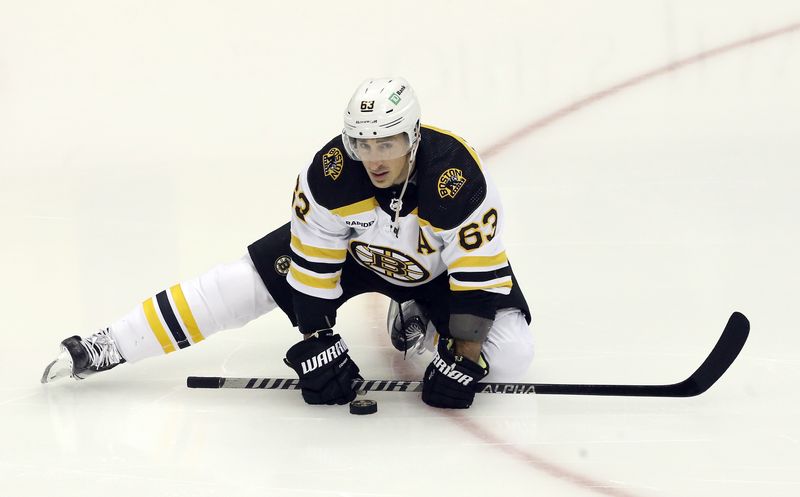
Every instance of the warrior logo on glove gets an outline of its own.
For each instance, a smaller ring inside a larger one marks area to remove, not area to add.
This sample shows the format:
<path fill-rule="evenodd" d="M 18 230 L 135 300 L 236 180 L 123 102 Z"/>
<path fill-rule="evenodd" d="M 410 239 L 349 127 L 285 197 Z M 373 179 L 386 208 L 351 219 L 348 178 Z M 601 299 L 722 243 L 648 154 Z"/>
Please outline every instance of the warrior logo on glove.
<path fill-rule="evenodd" d="M 305 374 L 312 372 L 320 367 L 329 363 L 340 356 L 342 354 L 348 351 L 348 348 L 343 340 L 341 339 L 333 345 L 322 352 L 301 363 L 302 373 Z"/>
<path fill-rule="evenodd" d="M 434 356 L 432 363 L 440 373 L 449 378 L 454 380 L 458 383 L 467 386 L 475 379 L 471 376 L 463 373 L 455 369 L 456 363 L 449 364 L 444 360 L 441 357 L 437 351 Z"/>

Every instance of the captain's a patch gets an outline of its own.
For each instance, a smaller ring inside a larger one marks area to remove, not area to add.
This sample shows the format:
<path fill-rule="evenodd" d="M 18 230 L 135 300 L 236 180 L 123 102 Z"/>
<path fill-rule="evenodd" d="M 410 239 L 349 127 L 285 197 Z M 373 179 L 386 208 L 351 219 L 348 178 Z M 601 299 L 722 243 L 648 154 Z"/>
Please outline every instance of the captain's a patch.
<path fill-rule="evenodd" d="M 440 175 L 438 182 L 438 189 L 440 197 L 444 199 L 447 197 L 454 198 L 462 188 L 467 181 L 463 174 L 462 170 L 455 168 L 449 168 Z"/>
<path fill-rule="evenodd" d="M 325 176 L 332 178 L 335 182 L 341 174 L 343 169 L 343 154 L 339 149 L 334 147 L 322 156 L 322 164 Z"/>

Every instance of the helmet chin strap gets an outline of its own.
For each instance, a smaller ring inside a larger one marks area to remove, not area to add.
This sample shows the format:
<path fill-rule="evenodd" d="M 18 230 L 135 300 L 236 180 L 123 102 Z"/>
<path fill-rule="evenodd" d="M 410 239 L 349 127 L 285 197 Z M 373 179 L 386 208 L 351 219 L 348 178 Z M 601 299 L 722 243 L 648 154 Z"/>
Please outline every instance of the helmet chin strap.
<path fill-rule="evenodd" d="M 395 234 L 396 238 L 399 238 L 399 224 L 398 220 L 400 212 L 402 209 L 403 204 L 402 200 L 408 185 L 411 173 L 415 165 L 415 157 L 420 139 L 418 138 L 415 142 L 410 153 L 407 173 L 399 198 L 390 200 L 390 208 L 394 213 L 393 220 L 390 226 L 391 231 Z"/>

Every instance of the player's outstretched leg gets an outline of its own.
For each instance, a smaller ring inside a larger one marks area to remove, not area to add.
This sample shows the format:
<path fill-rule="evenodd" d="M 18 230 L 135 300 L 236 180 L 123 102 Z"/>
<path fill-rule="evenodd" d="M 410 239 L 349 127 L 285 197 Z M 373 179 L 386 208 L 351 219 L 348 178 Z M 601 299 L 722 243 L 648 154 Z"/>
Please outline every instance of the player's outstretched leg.
<path fill-rule="evenodd" d="M 389 307 L 387 318 L 387 326 L 392 345 L 400 352 L 415 351 L 420 355 L 426 350 L 433 350 L 434 337 L 436 333 L 423 306 L 413 300 L 407 301 L 401 304 L 392 300 Z"/>
<path fill-rule="evenodd" d="M 69 337 L 61 342 L 61 351 L 55 360 L 49 364 L 45 370 L 41 379 L 41 383 L 48 383 L 68 376 L 78 380 L 83 379 L 92 374 L 111 369 L 125 362 L 108 328 L 95 333 L 84 339 L 78 336 Z"/>
<path fill-rule="evenodd" d="M 220 265 L 197 277 L 173 286 L 149 298 L 128 313 L 99 332 L 83 339 L 75 335 L 62 341 L 60 354 L 46 369 L 42 377 L 43 384 L 67 377 L 81 379 L 98 372 L 105 371 L 125 362 L 134 363 L 147 358 L 169 354 L 197 344 L 218 331 L 240 327 L 277 307 L 248 255 L 236 261 Z"/>

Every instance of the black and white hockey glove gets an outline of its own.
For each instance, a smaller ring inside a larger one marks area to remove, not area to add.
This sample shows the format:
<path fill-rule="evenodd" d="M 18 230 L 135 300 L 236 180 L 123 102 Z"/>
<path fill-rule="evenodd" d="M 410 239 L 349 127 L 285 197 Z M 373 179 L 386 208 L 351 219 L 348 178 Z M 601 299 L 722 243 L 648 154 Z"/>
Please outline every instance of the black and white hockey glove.
<path fill-rule="evenodd" d="M 489 373 L 489 366 L 481 353 L 481 364 L 476 363 L 464 357 L 454 355 L 452 340 L 441 339 L 433 359 L 426 369 L 423 384 L 422 400 L 430 406 L 442 408 L 469 408 L 473 402 L 477 387 L 477 383 Z"/>
<path fill-rule="evenodd" d="M 296 371 L 299 376 L 303 399 L 309 404 L 345 404 L 350 402 L 355 398 L 356 393 L 352 386 L 353 379 L 363 379 L 359 374 L 359 369 L 349 356 L 347 346 L 338 334 L 334 334 L 332 330 L 328 329 L 319 331 L 291 347 L 287 352 L 284 362 L 290 367 Z"/>

